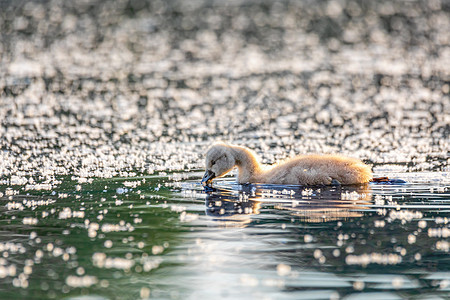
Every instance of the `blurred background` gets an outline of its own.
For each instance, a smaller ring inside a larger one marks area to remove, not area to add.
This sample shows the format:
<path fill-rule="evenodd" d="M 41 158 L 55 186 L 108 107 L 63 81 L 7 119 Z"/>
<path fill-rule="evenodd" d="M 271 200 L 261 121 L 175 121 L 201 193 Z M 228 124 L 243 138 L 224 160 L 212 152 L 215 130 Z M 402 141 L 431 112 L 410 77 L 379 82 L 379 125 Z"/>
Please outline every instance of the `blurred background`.
<path fill-rule="evenodd" d="M 79 170 L 83 159 L 93 150 L 128 156 L 128 167 L 135 169 L 181 169 L 202 167 L 202 152 L 212 141 L 220 139 L 248 145 L 260 151 L 265 162 L 273 162 L 285 155 L 312 152 L 340 152 L 365 159 L 373 163 L 401 162 L 413 170 L 440 170 L 447 165 L 449 126 L 450 0 L 416 1 L 362 1 L 358 0 L 314 1 L 93 1 L 2 1 L 0 5 L 1 45 L 0 92 L 1 148 L 8 151 L 7 156 L 21 155 L 25 149 L 38 166 L 44 164 L 39 148 L 45 147 L 46 156 L 54 163 L 61 150 L 72 160 L 70 173 Z M 82 146 L 87 151 L 74 153 L 74 146 Z M 120 162 L 115 160 L 113 169 L 121 169 Z"/>

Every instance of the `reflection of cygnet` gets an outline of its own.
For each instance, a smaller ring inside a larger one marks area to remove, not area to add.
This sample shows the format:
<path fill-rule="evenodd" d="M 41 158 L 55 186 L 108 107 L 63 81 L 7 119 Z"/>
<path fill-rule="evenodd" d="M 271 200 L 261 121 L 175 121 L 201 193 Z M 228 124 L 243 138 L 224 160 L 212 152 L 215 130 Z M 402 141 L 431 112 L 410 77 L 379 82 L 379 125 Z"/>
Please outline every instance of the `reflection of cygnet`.
<path fill-rule="evenodd" d="M 206 198 L 206 214 L 210 216 L 221 217 L 226 217 L 240 215 L 259 214 L 260 202 L 251 200 L 245 201 L 239 201 L 239 197 L 228 196 L 228 195 L 224 197 L 219 194 L 208 194 Z"/>
<path fill-rule="evenodd" d="M 254 152 L 247 148 L 239 146 L 222 143 L 215 143 L 208 151 L 206 155 L 206 171 L 201 183 L 207 186 L 214 178 L 223 176 L 230 171 L 236 166 L 238 167 L 238 180 L 240 184 L 249 183 L 288 184 L 312 185 L 349 184 L 368 183 L 372 178 L 371 168 L 358 159 L 351 158 L 335 155 L 307 155 L 297 156 L 277 165 L 266 168 L 259 163 Z"/>

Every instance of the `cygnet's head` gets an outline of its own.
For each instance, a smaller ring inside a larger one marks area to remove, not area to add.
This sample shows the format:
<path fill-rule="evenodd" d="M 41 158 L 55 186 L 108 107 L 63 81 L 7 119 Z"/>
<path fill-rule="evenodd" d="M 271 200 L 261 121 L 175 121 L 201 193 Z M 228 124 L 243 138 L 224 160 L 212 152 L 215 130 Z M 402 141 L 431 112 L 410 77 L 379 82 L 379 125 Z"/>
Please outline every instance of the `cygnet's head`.
<path fill-rule="evenodd" d="M 207 151 L 206 158 L 206 171 L 202 180 L 202 184 L 205 185 L 209 184 L 214 178 L 220 177 L 231 171 L 235 165 L 235 159 L 233 155 L 231 147 L 223 143 L 216 143 Z"/>

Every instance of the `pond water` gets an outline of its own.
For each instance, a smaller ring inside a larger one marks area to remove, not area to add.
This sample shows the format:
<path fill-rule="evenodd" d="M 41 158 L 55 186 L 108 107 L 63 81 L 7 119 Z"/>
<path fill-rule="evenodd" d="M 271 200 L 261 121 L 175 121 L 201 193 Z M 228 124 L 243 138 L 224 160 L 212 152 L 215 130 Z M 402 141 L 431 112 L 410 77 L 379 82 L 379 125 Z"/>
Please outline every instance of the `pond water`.
<path fill-rule="evenodd" d="M 96 179 L 83 185 L 68 178 L 54 192 L 40 193 L 15 188 L 2 189 L 1 236 L 0 295 L 6 299 L 133 299 L 150 297 L 158 299 L 188 299 L 209 298 L 252 299 L 259 297 L 266 299 L 355 299 L 363 296 L 372 299 L 420 299 L 425 294 L 432 298 L 444 298 L 450 294 L 448 225 L 450 204 L 450 175 L 444 172 L 424 173 L 391 173 L 395 177 L 405 179 L 408 183 L 399 185 L 375 184 L 357 186 L 315 187 L 260 185 L 237 185 L 233 177 L 219 181 L 206 192 L 199 183 L 202 171 L 128 178 Z"/>
<path fill-rule="evenodd" d="M 96 0 L 74 1 L 5 1 L 0 4 L 0 299 L 334 299 L 448 299 L 450 295 L 449 225 L 450 211 L 450 96 L 450 6 L 448 1 L 352 1 L 192 1 Z M 252 148 L 267 165 L 298 154 L 313 153 L 336 153 L 359 158 L 371 166 L 375 175 L 406 180 L 404 184 L 371 184 L 364 186 L 311 187 L 264 185 L 238 185 L 231 176 L 216 181 L 212 189 L 204 190 L 200 183 L 204 170 L 204 152 L 217 139 Z"/>

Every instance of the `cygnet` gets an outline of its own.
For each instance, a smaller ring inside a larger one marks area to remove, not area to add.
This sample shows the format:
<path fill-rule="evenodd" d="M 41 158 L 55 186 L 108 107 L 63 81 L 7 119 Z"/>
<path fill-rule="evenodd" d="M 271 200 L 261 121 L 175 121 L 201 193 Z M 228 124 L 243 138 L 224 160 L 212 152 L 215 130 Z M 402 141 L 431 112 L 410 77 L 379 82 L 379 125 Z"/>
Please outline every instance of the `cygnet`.
<path fill-rule="evenodd" d="M 237 165 L 238 171 L 238 180 L 239 184 L 252 183 L 281 184 L 316 185 L 347 185 L 364 183 L 368 183 L 372 178 L 371 168 L 358 159 L 337 155 L 303 155 L 297 156 L 272 166 L 264 166 L 260 164 L 255 153 L 251 150 L 245 147 L 219 142 L 211 146 L 207 152 L 206 157 L 206 171 L 202 180 L 204 186 L 209 185 L 213 179 L 223 176 L 229 172 Z"/>

